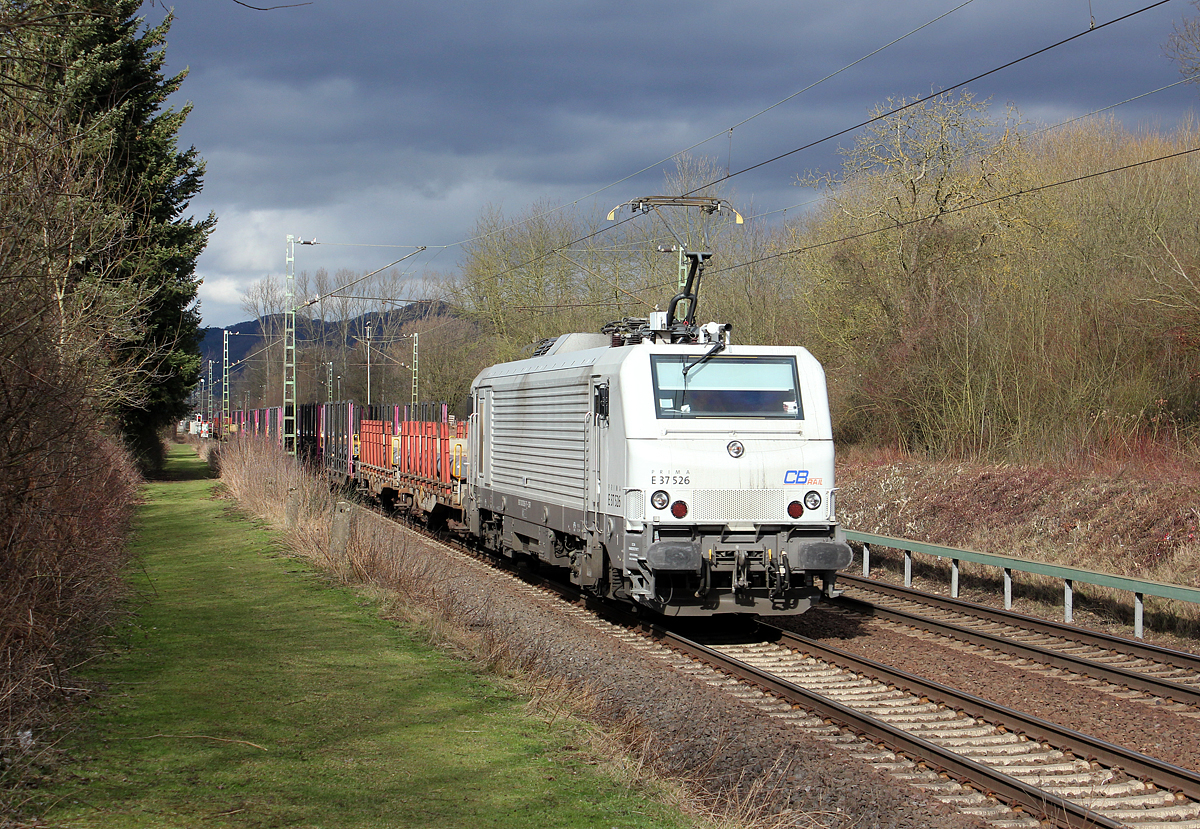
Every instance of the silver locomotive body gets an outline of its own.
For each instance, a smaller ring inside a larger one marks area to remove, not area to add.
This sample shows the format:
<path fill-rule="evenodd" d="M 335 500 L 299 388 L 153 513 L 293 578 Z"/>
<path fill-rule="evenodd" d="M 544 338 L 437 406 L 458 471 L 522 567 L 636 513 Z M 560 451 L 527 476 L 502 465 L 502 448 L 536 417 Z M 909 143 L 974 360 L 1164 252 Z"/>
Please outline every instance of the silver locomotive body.
<path fill-rule="evenodd" d="M 670 615 L 802 613 L 823 596 L 836 595 L 834 574 L 852 560 L 835 512 L 834 456 L 824 372 L 805 348 L 729 345 L 727 327 L 709 324 L 697 342 L 681 344 L 651 337 L 637 343 L 610 346 L 608 336 L 572 334 L 560 339 L 542 356 L 487 368 L 475 379 L 463 516 L 468 528 L 495 552 L 530 556 L 569 569 L 573 581 L 586 589 Z"/>

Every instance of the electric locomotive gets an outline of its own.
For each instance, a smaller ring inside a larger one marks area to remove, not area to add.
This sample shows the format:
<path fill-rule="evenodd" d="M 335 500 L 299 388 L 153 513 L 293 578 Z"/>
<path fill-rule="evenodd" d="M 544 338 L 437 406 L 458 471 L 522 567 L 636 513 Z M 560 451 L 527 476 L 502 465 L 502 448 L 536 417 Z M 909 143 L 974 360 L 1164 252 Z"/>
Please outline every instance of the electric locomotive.
<path fill-rule="evenodd" d="M 569 569 L 572 581 L 599 594 L 632 602 L 669 616 L 729 613 L 783 614 L 803 612 L 823 596 L 836 596 L 835 572 L 852 561 L 835 510 L 834 453 L 824 374 L 817 360 L 803 347 L 735 346 L 728 325 L 677 325 L 666 311 L 607 335 L 572 334 L 557 339 L 536 357 L 486 368 L 474 381 L 463 517 L 471 531 L 496 553 L 528 555 Z"/>

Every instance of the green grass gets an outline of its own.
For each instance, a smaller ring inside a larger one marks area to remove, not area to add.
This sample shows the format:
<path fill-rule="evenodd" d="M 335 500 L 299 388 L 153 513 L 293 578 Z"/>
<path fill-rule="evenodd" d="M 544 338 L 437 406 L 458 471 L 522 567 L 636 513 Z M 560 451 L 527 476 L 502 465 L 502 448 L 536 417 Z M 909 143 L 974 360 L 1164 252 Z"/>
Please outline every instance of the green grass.
<path fill-rule="evenodd" d="M 135 542 L 141 565 L 130 576 L 140 598 L 136 619 L 119 653 L 93 668 L 89 677 L 110 687 L 86 715 L 82 729 L 64 745 L 72 759 L 58 771 L 58 782 L 44 792 L 49 825 L 88 827 L 418 827 L 676 827 L 696 824 L 652 799 L 576 748 L 583 738 L 575 722 L 530 714 L 525 701 L 494 678 L 423 643 L 420 637 L 378 617 L 376 608 L 351 589 L 334 587 L 304 564 L 282 555 L 275 536 L 214 497 L 206 466 L 184 447 L 174 447 L 170 459 L 172 480 L 148 484 Z"/>

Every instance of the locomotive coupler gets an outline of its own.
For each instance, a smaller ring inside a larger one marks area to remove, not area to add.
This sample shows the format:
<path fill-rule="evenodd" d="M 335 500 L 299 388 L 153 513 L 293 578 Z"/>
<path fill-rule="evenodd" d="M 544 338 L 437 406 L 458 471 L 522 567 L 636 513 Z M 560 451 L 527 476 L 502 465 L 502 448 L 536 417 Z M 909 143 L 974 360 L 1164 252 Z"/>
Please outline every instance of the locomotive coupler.
<path fill-rule="evenodd" d="M 735 592 L 739 592 L 748 590 L 750 586 L 749 575 L 749 557 L 746 551 L 739 548 L 735 552 L 735 569 L 734 588 Z"/>

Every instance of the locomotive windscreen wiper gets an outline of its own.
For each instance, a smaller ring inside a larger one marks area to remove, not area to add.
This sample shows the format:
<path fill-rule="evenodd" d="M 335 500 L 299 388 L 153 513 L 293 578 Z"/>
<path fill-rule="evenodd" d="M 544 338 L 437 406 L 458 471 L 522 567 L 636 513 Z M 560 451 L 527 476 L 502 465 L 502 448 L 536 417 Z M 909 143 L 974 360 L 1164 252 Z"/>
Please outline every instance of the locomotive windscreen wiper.
<path fill-rule="evenodd" d="M 724 342 L 721 340 L 717 340 L 711 349 L 703 355 L 692 362 L 683 367 L 682 373 L 685 378 L 690 369 L 702 363 L 724 348 Z"/>

